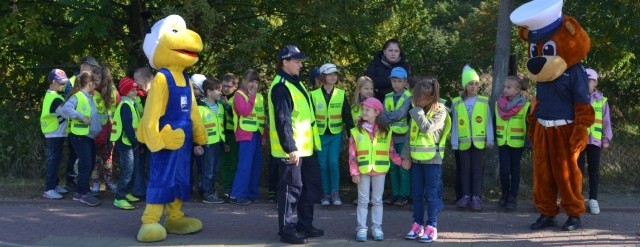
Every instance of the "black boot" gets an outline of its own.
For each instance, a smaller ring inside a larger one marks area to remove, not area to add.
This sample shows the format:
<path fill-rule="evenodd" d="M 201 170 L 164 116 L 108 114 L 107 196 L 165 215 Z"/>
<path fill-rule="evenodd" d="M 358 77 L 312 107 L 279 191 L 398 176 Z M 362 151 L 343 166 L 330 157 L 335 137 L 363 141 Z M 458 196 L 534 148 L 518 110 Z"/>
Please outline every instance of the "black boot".
<path fill-rule="evenodd" d="M 567 220 L 563 226 L 562 225 L 562 230 L 566 231 L 570 231 L 575 230 L 581 228 L 581 222 L 580 217 L 570 216 L 569 216 Z"/>
<path fill-rule="evenodd" d="M 557 220 L 555 216 L 548 216 L 540 215 L 540 216 L 535 223 L 534 223 L 530 226 L 531 230 L 540 230 L 549 227 L 553 226 L 557 226 Z"/>
<path fill-rule="evenodd" d="M 501 207 L 505 207 L 507 204 L 507 196 L 503 194 L 500 198 L 498 202 L 498 205 Z"/>
<path fill-rule="evenodd" d="M 288 234 L 284 234 L 280 233 L 280 241 L 285 243 L 294 244 L 306 244 L 307 242 L 307 237 L 304 235 L 300 233 L 294 231 L 294 232 Z"/>
<path fill-rule="evenodd" d="M 511 196 L 510 195 L 505 205 L 506 209 L 509 210 L 514 210 L 516 207 L 517 203 L 517 199 L 515 197 Z"/>

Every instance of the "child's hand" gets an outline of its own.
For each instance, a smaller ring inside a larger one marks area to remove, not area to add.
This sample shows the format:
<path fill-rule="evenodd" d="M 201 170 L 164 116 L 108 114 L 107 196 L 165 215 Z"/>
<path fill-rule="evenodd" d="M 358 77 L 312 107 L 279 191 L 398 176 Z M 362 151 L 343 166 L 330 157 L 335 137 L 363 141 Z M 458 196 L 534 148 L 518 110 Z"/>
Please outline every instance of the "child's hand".
<path fill-rule="evenodd" d="M 226 96 L 222 96 L 221 99 L 222 104 L 224 105 L 228 105 L 228 100 Z"/>
<path fill-rule="evenodd" d="M 403 159 L 402 164 L 403 169 L 408 170 L 410 170 L 411 166 L 411 160 L 410 160 L 406 159 L 408 160 L 404 160 Z"/>
<path fill-rule="evenodd" d="M 354 175 L 350 177 L 352 177 L 352 182 L 356 184 L 359 184 L 360 182 L 360 176 L 358 175 Z"/>
<path fill-rule="evenodd" d="M 200 146 L 194 146 L 194 154 L 197 156 L 199 156 L 203 154 L 204 152 L 203 148 Z"/>
<path fill-rule="evenodd" d="M 608 148 L 609 147 L 609 143 L 604 143 L 602 144 L 603 148 Z"/>
<path fill-rule="evenodd" d="M 494 144 L 492 143 L 487 143 L 486 146 L 488 149 L 493 149 Z"/>
<path fill-rule="evenodd" d="M 83 117 L 82 122 L 86 124 L 90 124 L 90 117 L 85 117 L 87 116 Z"/>

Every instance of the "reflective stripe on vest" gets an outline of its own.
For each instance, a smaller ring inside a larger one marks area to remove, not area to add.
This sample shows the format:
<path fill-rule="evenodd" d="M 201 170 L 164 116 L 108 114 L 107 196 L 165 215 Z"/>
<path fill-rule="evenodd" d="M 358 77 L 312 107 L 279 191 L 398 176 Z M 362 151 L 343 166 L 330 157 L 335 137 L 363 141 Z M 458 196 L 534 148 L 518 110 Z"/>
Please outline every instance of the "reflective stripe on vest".
<path fill-rule="evenodd" d="M 291 120 L 293 136 L 299 157 L 308 157 L 312 155 L 314 150 L 320 150 L 320 141 L 317 127 L 315 123 L 313 108 L 310 101 L 306 104 L 307 100 L 302 92 L 295 86 L 277 74 L 270 86 L 268 97 L 269 119 L 275 119 L 273 104 L 273 99 L 271 97 L 271 92 L 274 86 L 279 83 L 284 83 L 291 95 L 293 104 L 293 108 L 291 114 Z M 289 158 L 288 153 L 285 153 L 280 144 L 278 134 L 275 125 L 275 121 L 269 121 L 270 126 L 269 130 L 271 153 L 275 158 Z M 308 94 L 306 90 L 302 87 L 304 92 Z"/>
<path fill-rule="evenodd" d="M 446 115 L 445 122 L 441 133 L 440 140 L 436 141 L 433 133 L 425 133 L 420 130 L 415 120 L 411 117 L 410 124 L 410 152 L 412 160 L 427 161 L 433 159 L 437 151 L 442 159 L 444 159 L 446 141 L 451 129 L 451 119 L 448 113 Z M 431 118 L 436 113 L 427 113 L 427 118 Z M 440 107 L 445 107 L 443 103 Z"/>
<path fill-rule="evenodd" d="M 229 98 L 228 99 L 228 103 L 231 108 L 231 111 L 227 112 L 226 109 L 224 110 L 225 114 L 225 128 L 223 129 L 233 132 L 235 132 L 235 128 L 233 120 L 234 118 L 233 101 L 233 96 Z"/>
<path fill-rule="evenodd" d="M 378 131 L 372 141 L 367 130 L 359 130 L 358 127 L 353 127 L 350 131 L 356 145 L 356 159 L 360 174 L 367 174 L 373 171 L 379 173 L 387 173 L 390 167 L 390 158 L 389 151 L 391 148 L 391 132 L 386 133 L 386 136 L 380 136 Z"/>
<path fill-rule="evenodd" d="M 233 121 L 234 131 L 239 126 L 242 130 L 250 132 L 258 131 L 263 134 L 265 121 L 266 119 L 264 111 L 264 107 L 263 96 L 258 93 L 255 98 L 254 107 L 249 115 L 250 116 L 240 116 L 236 113 L 234 107 Z M 249 100 L 249 96 L 239 89 L 236 93 L 242 96 L 247 103 Z"/>
<path fill-rule="evenodd" d="M 220 140 L 225 141 L 224 129 L 222 124 L 224 120 L 224 111 L 223 107 L 221 103 L 217 103 L 218 108 L 218 112 L 216 115 L 213 111 L 209 106 L 198 106 L 198 110 L 204 125 L 205 129 L 207 133 L 207 144 L 211 144 L 218 143 Z"/>
<path fill-rule="evenodd" d="M 507 120 L 502 119 L 499 114 L 498 107 L 497 101 L 495 106 L 496 132 L 497 142 L 499 146 L 507 145 L 511 147 L 518 148 L 524 147 L 526 130 L 526 116 L 530 103 L 526 102 L 519 112 L 512 116 Z"/>
<path fill-rule="evenodd" d="M 398 110 L 403 104 L 405 100 L 408 100 L 412 96 L 409 90 L 405 90 L 396 103 L 394 103 L 394 92 L 389 93 L 385 95 L 384 103 L 385 111 L 391 111 Z M 401 118 L 400 120 L 390 123 L 390 128 L 393 133 L 398 134 L 405 134 L 409 128 L 407 120 L 405 118 Z"/>
<path fill-rule="evenodd" d="M 469 119 L 467 110 L 463 100 L 459 97 L 453 98 L 453 107 L 456 111 L 457 116 L 458 136 L 458 148 L 462 151 L 469 149 L 471 146 L 471 142 L 477 149 L 484 149 L 486 142 L 486 133 L 488 101 L 488 97 L 484 96 L 478 96 L 472 111 L 472 123 Z"/>
<path fill-rule="evenodd" d="M 311 96 L 313 100 L 315 113 L 316 123 L 317 124 L 319 133 L 324 134 L 328 125 L 329 130 L 333 134 L 337 134 L 343 130 L 342 109 L 344 103 L 345 91 L 334 87 L 328 106 L 327 106 L 322 87 L 311 92 Z"/>
<path fill-rule="evenodd" d="M 85 117 L 91 117 L 91 106 L 86 95 L 81 91 L 77 91 L 74 95 L 77 99 L 77 104 L 75 110 L 79 113 Z M 74 118 L 69 121 L 70 126 L 69 128 L 70 132 L 76 135 L 81 136 L 85 136 L 89 134 L 89 125 L 80 120 Z"/>
<path fill-rule="evenodd" d="M 603 99 L 598 101 L 598 99 L 591 103 L 595 113 L 595 122 L 588 128 L 588 132 L 593 138 L 597 140 L 601 140 L 603 131 L 602 132 L 603 122 L 603 109 L 605 102 L 606 104 L 607 98 L 603 96 Z"/>
<path fill-rule="evenodd" d="M 59 115 L 56 113 L 50 113 L 51 105 L 55 99 L 61 99 L 64 103 L 64 98 L 59 94 L 57 92 L 47 91 L 44 98 L 43 103 L 40 119 L 41 130 L 44 134 L 53 132 L 58 129 L 59 125 L 58 118 Z"/>
<path fill-rule="evenodd" d="M 131 142 L 130 140 L 124 131 L 122 120 L 122 112 L 121 114 L 123 104 L 127 104 L 131 112 L 132 120 L 132 126 L 134 129 L 134 135 L 136 132 L 136 130 L 139 124 L 140 116 L 137 110 L 133 100 L 128 97 L 123 97 L 117 107 L 114 115 L 112 128 L 110 136 L 110 141 L 117 141 L 122 135 L 122 143 L 127 144 L 125 145 L 131 146 Z"/>

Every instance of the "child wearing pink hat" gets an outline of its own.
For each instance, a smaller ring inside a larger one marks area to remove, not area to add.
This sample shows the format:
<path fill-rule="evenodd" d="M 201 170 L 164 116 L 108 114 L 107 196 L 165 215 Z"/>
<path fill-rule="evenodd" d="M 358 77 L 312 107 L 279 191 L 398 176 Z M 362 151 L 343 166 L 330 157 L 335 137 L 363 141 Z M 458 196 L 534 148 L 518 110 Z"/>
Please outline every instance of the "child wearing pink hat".
<path fill-rule="evenodd" d="M 110 141 L 114 142 L 120 158 L 120 175 L 114 202 L 114 206 L 121 209 L 128 210 L 137 208 L 129 203 L 133 202 L 138 202 L 140 199 L 132 194 L 130 190 L 132 179 L 132 175 L 138 160 L 138 151 L 140 144 L 137 139 L 135 134 L 135 130 L 138 126 L 140 116 L 136 108 L 137 88 L 138 86 L 133 79 L 126 77 L 119 82 L 119 91 L 122 96 L 120 103 L 118 105 L 114 114 L 112 131 L 110 137 Z M 136 180 L 141 178 L 135 177 Z"/>
<path fill-rule="evenodd" d="M 394 148 L 394 144 L 391 137 L 392 133 L 388 125 L 382 120 L 380 115 L 384 110 L 382 103 L 374 97 L 369 97 L 361 103 L 362 118 L 358 120 L 357 126 L 351 129 L 351 135 L 349 139 L 349 169 L 353 184 L 357 184 L 358 192 L 357 220 L 358 224 L 355 241 L 363 242 L 367 240 L 367 219 L 369 199 L 371 198 L 372 205 L 371 210 L 371 231 L 373 236 L 373 240 L 380 241 L 384 239 L 384 234 L 381 228 L 382 224 L 383 207 L 382 198 L 385 181 L 385 176 L 391 167 L 390 160 L 396 165 L 400 165 L 401 161 L 400 157 Z"/>
<path fill-rule="evenodd" d="M 597 200 L 600 174 L 600 157 L 602 148 L 608 148 L 613 136 L 611 127 L 611 123 L 608 103 L 607 98 L 603 96 L 602 92 L 595 89 L 598 83 L 598 72 L 588 67 L 586 71 L 589 81 L 588 88 L 589 86 L 590 100 L 595 112 L 595 123 L 589 127 L 589 141 L 586 147 L 580 154 L 578 160 L 578 164 L 584 176 L 585 168 L 586 164 L 588 164 L 587 174 L 589 179 L 589 199 L 586 205 L 591 214 L 599 214 L 600 210 L 599 205 Z"/>

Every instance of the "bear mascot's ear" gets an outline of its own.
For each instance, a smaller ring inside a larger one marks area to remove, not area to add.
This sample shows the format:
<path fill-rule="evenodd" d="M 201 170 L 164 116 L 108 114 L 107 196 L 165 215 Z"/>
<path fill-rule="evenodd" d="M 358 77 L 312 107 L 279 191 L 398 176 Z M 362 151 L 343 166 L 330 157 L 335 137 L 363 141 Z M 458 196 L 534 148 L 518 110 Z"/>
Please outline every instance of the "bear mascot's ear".
<path fill-rule="evenodd" d="M 529 41 L 528 38 L 529 31 L 528 28 L 523 27 L 519 27 L 518 34 L 520 38 L 524 41 L 528 42 Z"/>

